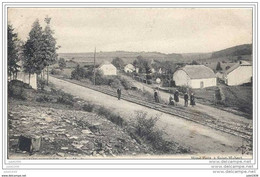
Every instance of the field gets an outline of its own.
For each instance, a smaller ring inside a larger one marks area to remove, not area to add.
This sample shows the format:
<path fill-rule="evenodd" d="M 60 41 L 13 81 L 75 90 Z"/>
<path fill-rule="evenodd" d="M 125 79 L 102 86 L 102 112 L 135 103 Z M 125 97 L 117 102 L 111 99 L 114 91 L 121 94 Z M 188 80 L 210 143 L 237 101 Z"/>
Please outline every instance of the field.
<path fill-rule="evenodd" d="M 252 86 L 232 86 L 220 85 L 217 87 L 213 87 L 201 89 L 198 89 L 194 90 L 197 99 L 199 103 L 213 105 L 224 109 L 228 109 L 230 111 L 238 111 L 248 118 L 252 118 L 253 101 L 252 98 Z M 220 90 L 221 98 L 222 99 L 217 101 L 217 99 L 213 96 L 216 94 L 215 90 Z"/>
<path fill-rule="evenodd" d="M 224 85 L 220 86 L 220 87 L 223 92 L 223 93 L 225 96 L 225 100 L 224 105 L 230 107 L 232 107 L 241 111 L 249 114 L 252 115 L 253 103 L 253 93 L 252 86 L 222 86 Z"/>

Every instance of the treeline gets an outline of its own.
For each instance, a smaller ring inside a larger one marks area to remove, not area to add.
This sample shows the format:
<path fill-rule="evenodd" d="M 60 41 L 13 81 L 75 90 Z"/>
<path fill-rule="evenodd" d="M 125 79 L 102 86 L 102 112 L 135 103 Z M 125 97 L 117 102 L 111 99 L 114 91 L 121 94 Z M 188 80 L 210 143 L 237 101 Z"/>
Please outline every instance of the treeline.
<path fill-rule="evenodd" d="M 42 76 L 44 75 L 44 71 L 47 67 L 47 84 L 48 82 L 48 69 L 50 65 L 56 62 L 58 56 L 56 52 L 58 48 L 56 45 L 56 40 L 53 36 L 54 32 L 50 26 L 51 18 L 46 17 L 44 21 L 45 21 L 46 25 L 44 29 L 42 28 L 38 19 L 35 20 L 29 33 L 29 37 L 28 37 L 27 41 L 23 42 L 18 38 L 18 34 L 14 32 L 14 29 L 11 24 L 8 24 L 8 76 L 12 79 L 16 79 L 17 75 L 21 68 L 23 68 L 22 71 L 29 74 L 29 82 L 30 80 L 30 76 L 35 73 Z M 20 66 L 17 62 L 22 61 Z"/>

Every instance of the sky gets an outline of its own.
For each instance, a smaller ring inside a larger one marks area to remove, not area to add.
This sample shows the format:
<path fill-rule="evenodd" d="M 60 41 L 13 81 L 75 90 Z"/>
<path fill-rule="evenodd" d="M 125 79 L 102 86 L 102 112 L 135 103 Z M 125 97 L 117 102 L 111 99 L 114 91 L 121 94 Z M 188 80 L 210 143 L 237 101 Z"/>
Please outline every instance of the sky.
<path fill-rule="evenodd" d="M 209 9 L 195 8 L 8 8 L 8 23 L 12 24 L 21 40 L 26 41 L 34 21 L 38 18 L 44 29 L 44 18 L 47 16 L 51 17 L 51 27 L 55 32 L 54 36 L 57 40 L 57 44 L 62 47 L 58 51 L 58 53 L 66 53 L 93 52 L 95 47 L 100 51 L 134 51 L 138 52 L 142 51 L 149 52 L 155 51 L 165 53 L 197 53 L 211 52 L 242 44 L 252 43 L 252 9 L 246 8 L 213 8 Z"/>

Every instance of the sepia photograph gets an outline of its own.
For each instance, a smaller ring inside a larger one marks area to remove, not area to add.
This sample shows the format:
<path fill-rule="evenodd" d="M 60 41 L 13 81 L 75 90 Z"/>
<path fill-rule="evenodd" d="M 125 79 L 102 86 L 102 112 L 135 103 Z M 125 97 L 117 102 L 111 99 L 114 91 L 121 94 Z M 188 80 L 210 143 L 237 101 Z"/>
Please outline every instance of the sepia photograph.
<path fill-rule="evenodd" d="M 254 85 L 253 26 L 253 8 L 215 8 L 177 7 L 173 8 L 131 7 L 8 7 L 7 12 L 6 30 L 7 36 L 6 82 L 7 86 L 7 160 L 49 159 L 75 160 L 86 159 L 166 159 L 180 160 L 223 159 L 253 159 L 254 150 L 253 141 L 254 123 L 253 102 Z"/>

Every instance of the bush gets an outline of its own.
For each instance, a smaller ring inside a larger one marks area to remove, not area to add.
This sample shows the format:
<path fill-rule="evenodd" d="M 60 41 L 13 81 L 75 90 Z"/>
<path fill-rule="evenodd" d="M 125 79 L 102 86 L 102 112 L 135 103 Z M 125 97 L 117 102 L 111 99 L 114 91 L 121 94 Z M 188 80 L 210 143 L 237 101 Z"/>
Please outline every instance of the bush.
<path fill-rule="evenodd" d="M 192 89 L 188 86 L 178 86 L 177 89 L 180 93 L 184 93 L 183 94 L 187 92 L 192 91 Z"/>
<path fill-rule="evenodd" d="M 99 71 L 97 71 L 96 74 L 95 81 L 96 85 L 109 85 L 109 79 L 107 77 L 103 76 L 103 74 Z M 93 83 L 93 77 L 90 78 Z"/>
<path fill-rule="evenodd" d="M 41 90 L 44 90 L 45 85 L 47 85 L 47 81 L 44 79 L 42 79 L 38 78 L 37 81 L 37 88 Z"/>
<path fill-rule="evenodd" d="M 118 88 L 122 86 L 120 80 L 116 78 L 115 77 L 109 85 L 113 88 Z"/>
<path fill-rule="evenodd" d="M 24 88 L 16 86 L 10 86 L 8 90 L 8 95 L 14 98 L 20 99 L 22 100 L 26 100 L 26 94 L 24 90 Z"/>
<path fill-rule="evenodd" d="M 134 85 L 132 83 L 125 79 L 121 77 L 119 77 L 119 78 L 121 82 L 121 84 L 126 90 L 134 88 Z"/>
<path fill-rule="evenodd" d="M 82 107 L 83 110 L 88 112 L 92 112 L 94 108 L 94 105 L 89 103 L 88 104 L 84 104 Z"/>
<path fill-rule="evenodd" d="M 97 111 L 98 114 L 105 117 L 112 122 L 122 127 L 124 125 L 126 125 L 126 123 L 121 116 L 111 113 L 111 111 L 103 107 L 100 107 Z"/>
<path fill-rule="evenodd" d="M 37 102 L 49 102 L 53 101 L 53 97 L 49 95 L 43 94 L 44 95 L 39 95 L 36 99 Z"/>
<path fill-rule="evenodd" d="M 153 117 L 147 118 L 147 114 L 143 112 L 137 112 L 137 122 L 133 125 L 134 129 L 134 134 L 138 136 L 145 141 L 152 145 L 152 147 L 156 150 L 161 153 L 172 152 L 181 151 L 182 153 L 189 152 L 189 150 L 183 148 L 181 150 L 180 147 L 176 147 L 176 145 L 172 142 L 167 141 L 163 139 L 163 132 L 155 128 L 158 117 Z"/>
<path fill-rule="evenodd" d="M 72 95 L 65 93 L 61 91 L 58 91 L 57 94 L 58 94 L 57 103 L 59 103 L 67 105 L 71 105 L 71 107 L 74 103 L 74 100 Z"/>
<path fill-rule="evenodd" d="M 28 87 L 24 85 L 26 84 L 21 81 L 15 80 L 12 81 L 11 80 L 8 84 L 8 96 L 12 97 L 17 99 L 26 100 L 27 96 L 26 92 L 25 91 L 25 87 Z"/>
<path fill-rule="evenodd" d="M 71 78 L 74 79 L 79 80 L 85 78 L 87 75 L 87 71 L 83 68 L 78 65 L 77 66 L 71 73 Z"/>
<path fill-rule="evenodd" d="M 62 71 L 59 69 L 57 69 L 53 68 L 50 73 L 54 75 L 60 75 Z"/>
<path fill-rule="evenodd" d="M 142 112 L 138 112 L 137 115 L 137 122 L 135 126 L 135 132 L 139 137 L 144 138 L 142 137 L 147 137 L 147 139 L 150 139 L 150 134 L 152 133 L 156 123 L 158 119 L 159 118 L 151 118 L 147 119 L 147 114 Z"/>

